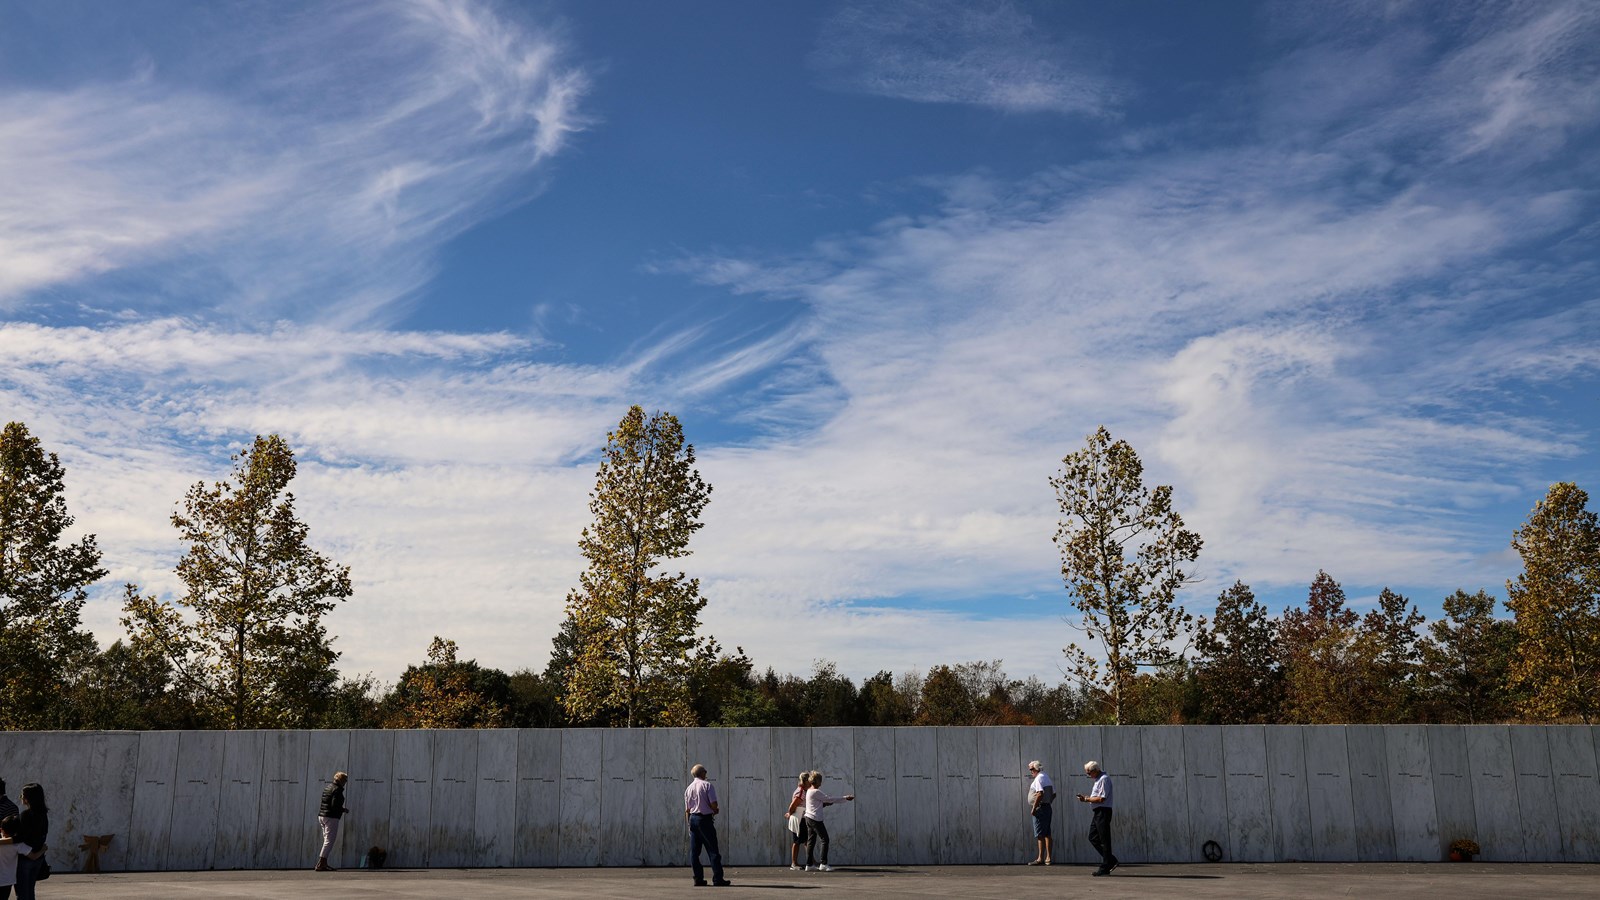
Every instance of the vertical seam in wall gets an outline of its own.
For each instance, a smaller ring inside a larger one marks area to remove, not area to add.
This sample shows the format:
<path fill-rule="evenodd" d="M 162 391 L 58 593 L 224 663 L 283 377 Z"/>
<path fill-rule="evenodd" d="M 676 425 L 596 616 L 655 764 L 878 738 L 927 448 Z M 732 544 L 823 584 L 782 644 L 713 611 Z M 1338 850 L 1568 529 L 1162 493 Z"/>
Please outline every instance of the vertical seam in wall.
<path fill-rule="evenodd" d="M 1574 727 L 1570 726 L 1557 725 L 1544 732 L 1544 741 L 1547 770 L 1550 774 L 1555 819 L 1556 823 L 1557 851 L 1561 861 L 1567 861 L 1567 840 L 1562 816 L 1561 787 L 1554 763 L 1554 755 L 1551 749 L 1551 739 L 1558 729 Z"/>
<path fill-rule="evenodd" d="M 1350 804 L 1351 839 L 1357 861 L 1361 861 L 1362 852 L 1359 834 L 1359 825 L 1356 820 L 1355 807 L 1356 802 L 1355 797 L 1358 786 L 1354 774 L 1354 767 L 1352 763 L 1349 744 L 1350 726 L 1344 725 L 1339 727 L 1344 737 L 1346 764 L 1346 779 L 1349 788 Z"/>
<path fill-rule="evenodd" d="M 1306 759 L 1306 744 L 1305 737 L 1307 726 L 1294 726 L 1301 748 L 1300 771 L 1297 779 L 1302 797 L 1307 801 L 1304 806 L 1305 816 L 1304 826 L 1306 829 L 1305 834 L 1311 846 L 1313 857 L 1317 855 L 1315 831 L 1310 818 L 1310 803 Z"/>

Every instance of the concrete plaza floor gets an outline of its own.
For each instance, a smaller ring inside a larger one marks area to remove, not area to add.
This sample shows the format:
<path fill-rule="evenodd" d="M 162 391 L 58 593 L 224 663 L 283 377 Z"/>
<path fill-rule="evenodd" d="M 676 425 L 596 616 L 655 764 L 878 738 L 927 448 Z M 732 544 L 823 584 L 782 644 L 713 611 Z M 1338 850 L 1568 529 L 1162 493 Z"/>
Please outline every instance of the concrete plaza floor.
<path fill-rule="evenodd" d="M 726 874 L 735 884 L 726 888 L 694 888 L 687 869 L 517 869 L 351 870 L 329 873 L 296 870 L 163 873 L 58 874 L 39 887 L 39 896 L 52 900 L 116 898 L 120 900 L 229 900 L 233 898 L 451 898 L 494 900 L 501 898 L 603 898 L 832 896 L 856 898 L 961 897 L 1006 899 L 1024 897 L 1171 898 L 1442 898 L 1465 900 L 1513 897 L 1572 898 L 1600 896 L 1600 865 L 1447 863 L 1427 864 L 1223 864 L 1204 865 L 1124 865 L 1109 877 L 1091 877 L 1092 868 L 1076 866 L 842 867 L 828 874 L 762 867 L 732 868 Z"/>

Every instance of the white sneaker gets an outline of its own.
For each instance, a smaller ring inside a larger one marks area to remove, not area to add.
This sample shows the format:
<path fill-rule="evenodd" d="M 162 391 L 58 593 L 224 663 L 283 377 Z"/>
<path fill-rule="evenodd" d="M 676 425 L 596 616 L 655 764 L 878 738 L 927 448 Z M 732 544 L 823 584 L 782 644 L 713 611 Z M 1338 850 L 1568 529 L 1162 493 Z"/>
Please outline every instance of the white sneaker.
<path fill-rule="evenodd" d="M 804 871 L 804 867 L 797 865 L 792 865 L 788 868 L 792 871 Z"/>
<path fill-rule="evenodd" d="M 832 871 L 832 867 L 826 864 L 822 864 L 817 867 L 818 871 Z"/>

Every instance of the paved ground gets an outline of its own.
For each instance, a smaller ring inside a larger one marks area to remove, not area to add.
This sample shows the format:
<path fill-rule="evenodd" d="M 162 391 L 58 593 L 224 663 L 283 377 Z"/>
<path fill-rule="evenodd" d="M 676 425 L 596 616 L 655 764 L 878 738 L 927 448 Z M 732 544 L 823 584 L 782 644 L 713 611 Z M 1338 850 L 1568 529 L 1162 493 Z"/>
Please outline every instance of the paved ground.
<path fill-rule="evenodd" d="M 951 897 L 1008 899 L 1022 897 L 1171 898 L 1447 898 L 1451 900 L 1499 900 L 1506 897 L 1593 898 L 1600 894 L 1600 865 L 1439 863 L 1425 864 L 1125 865 L 1109 877 L 1093 878 L 1089 867 L 843 867 L 828 874 L 769 868 L 729 869 L 730 888 L 693 888 L 687 869 L 514 869 L 341 871 L 333 874 L 302 871 L 169 873 L 58 874 L 38 888 L 45 900 L 81 898 L 129 900 L 228 900 L 232 898 L 337 898 L 341 899 L 461 897 L 484 900 L 503 898 L 706 898 L 806 896 L 864 898 Z"/>

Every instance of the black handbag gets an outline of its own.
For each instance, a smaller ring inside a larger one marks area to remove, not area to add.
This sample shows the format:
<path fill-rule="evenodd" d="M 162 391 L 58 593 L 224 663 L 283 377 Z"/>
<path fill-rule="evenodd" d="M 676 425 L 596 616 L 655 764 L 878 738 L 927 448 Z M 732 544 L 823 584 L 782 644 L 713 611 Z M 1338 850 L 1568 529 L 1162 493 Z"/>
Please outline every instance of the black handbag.
<path fill-rule="evenodd" d="M 50 877 L 51 871 L 47 858 L 41 856 L 36 872 L 35 881 L 41 881 L 46 880 Z"/>

